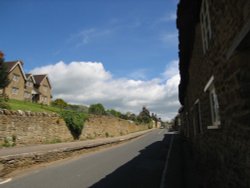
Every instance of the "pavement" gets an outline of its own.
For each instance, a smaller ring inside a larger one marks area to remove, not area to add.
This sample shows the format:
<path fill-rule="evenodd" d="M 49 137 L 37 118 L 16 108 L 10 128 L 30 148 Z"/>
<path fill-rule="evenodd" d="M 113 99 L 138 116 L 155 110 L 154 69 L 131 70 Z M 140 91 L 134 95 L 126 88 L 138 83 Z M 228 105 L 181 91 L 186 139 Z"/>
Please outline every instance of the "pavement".
<path fill-rule="evenodd" d="M 140 151 L 140 155 L 135 158 L 118 169 L 114 172 L 92 186 L 95 188 L 106 186 L 111 187 L 115 187 L 115 183 L 121 187 L 128 187 L 120 180 L 128 179 L 127 183 L 132 181 L 134 187 L 171 188 L 198 188 L 194 164 L 194 158 L 193 160 L 190 144 L 177 132 L 168 132 L 163 130 L 165 135 L 163 140 L 160 143 L 160 140 L 146 147 L 145 150 Z M 16 156 L 32 155 L 35 153 L 43 153 L 50 152 L 67 151 L 88 148 L 90 148 L 107 144 L 120 142 L 141 136 L 152 131 L 151 129 L 146 131 L 138 132 L 123 136 L 118 137 L 74 142 L 43 145 L 22 147 L 8 148 L 0 150 L 0 158 L 10 158 Z M 149 134 L 153 138 L 163 134 L 163 132 L 159 134 L 154 131 Z M 138 173 L 142 173 L 142 170 L 145 175 L 140 176 L 141 180 L 139 181 L 138 177 L 134 180 L 130 178 L 137 176 Z M 154 170 L 159 169 L 153 173 L 154 175 L 155 185 L 152 184 L 152 169 Z M 120 157 L 124 157 L 125 153 L 127 154 L 128 149 L 124 149 L 123 154 L 116 154 Z M 0 179 L 0 185 L 6 183 L 9 179 Z M 146 182 L 143 186 L 135 184 L 141 181 L 145 181 Z M 143 140 L 150 143 L 146 136 Z M 154 162 L 154 166 L 150 166 L 152 159 Z M 162 155 L 156 153 L 161 150 Z M 111 152 L 107 152 L 107 156 L 110 156 Z M 160 168 L 162 173 L 157 173 Z M 107 161 L 109 157 L 102 157 L 101 158 L 106 158 Z M 110 167 L 103 167 L 102 169 L 106 169 Z M 137 155 L 132 155 L 131 159 Z M 89 168 L 94 168 L 91 164 Z M 135 147 L 132 143 L 131 148 Z M 160 149 L 164 146 L 164 150 Z M 93 176 L 88 177 L 93 179 Z M 149 176 L 148 179 L 144 177 Z M 163 162 L 159 162 L 162 160 L 163 158 Z M 85 172 L 86 174 L 91 172 Z M 132 176 L 128 176 L 129 173 Z M 106 161 L 103 165 L 107 163 Z"/>
<path fill-rule="evenodd" d="M 190 143 L 181 135 L 177 132 L 172 132 L 174 135 L 173 139 L 171 140 L 170 147 L 167 154 L 165 166 L 162 176 L 160 188 L 197 188 L 199 187 L 197 181 L 197 175 L 195 169 L 195 162 L 192 153 L 192 151 Z"/>
<path fill-rule="evenodd" d="M 98 139 L 92 140 L 77 141 L 64 143 L 49 144 L 37 145 L 25 146 L 8 148 L 4 148 L 0 149 L 0 158 L 13 157 L 11 156 L 25 155 L 37 153 L 43 153 L 50 152 L 75 150 L 80 149 L 91 148 L 103 145 L 110 144 L 132 139 L 143 135 L 153 130 L 154 129 L 149 129 L 151 130 L 148 130 L 137 132 L 122 136 L 105 138 Z"/>

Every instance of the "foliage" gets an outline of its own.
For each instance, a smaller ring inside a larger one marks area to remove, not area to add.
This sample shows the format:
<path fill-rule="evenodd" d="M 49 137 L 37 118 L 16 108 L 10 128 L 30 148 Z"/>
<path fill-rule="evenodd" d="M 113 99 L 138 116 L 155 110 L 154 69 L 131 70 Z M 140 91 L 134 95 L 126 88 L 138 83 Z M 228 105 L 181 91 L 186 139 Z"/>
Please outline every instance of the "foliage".
<path fill-rule="evenodd" d="M 102 104 L 98 103 L 99 104 L 94 104 L 90 105 L 88 112 L 91 114 L 100 115 L 105 115 L 106 114 L 105 109 Z"/>
<path fill-rule="evenodd" d="M 62 99 L 58 98 L 60 99 L 57 99 L 53 101 L 52 101 L 51 105 L 57 107 L 61 108 L 62 109 L 68 106 L 67 102 L 66 102 Z"/>
<path fill-rule="evenodd" d="M 0 89 L 2 89 L 6 87 L 7 87 L 10 82 L 10 80 L 8 78 L 8 74 L 6 65 L 4 63 L 4 59 L 3 55 L 4 56 L 2 52 L 0 52 Z"/>
<path fill-rule="evenodd" d="M 152 119 L 151 118 L 149 110 L 145 107 L 143 107 L 142 110 L 138 116 L 137 119 L 139 123 L 146 123 L 146 124 L 151 122 Z"/>
<path fill-rule="evenodd" d="M 7 87 L 10 82 L 10 80 L 8 78 L 8 74 L 6 65 L 4 63 L 4 55 L 0 50 L 0 90 L 2 90 L 6 87 Z M 0 108 L 5 109 L 10 109 L 9 105 L 7 103 L 7 99 L 8 99 L 4 94 L 0 94 Z"/>
<path fill-rule="evenodd" d="M 0 94 L 0 108 L 3 109 L 10 109 L 10 107 L 8 103 L 8 99 L 9 101 L 8 97 L 2 94 Z"/>
<path fill-rule="evenodd" d="M 75 111 L 79 112 L 88 113 L 88 107 L 82 105 L 78 105 L 68 104 L 66 108 L 64 109 L 68 110 Z"/>
<path fill-rule="evenodd" d="M 9 137 L 4 137 L 4 143 L 1 145 L 4 147 L 12 147 L 16 145 L 16 135 L 12 135 L 11 137 L 7 136 Z"/>
<path fill-rule="evenodd" d="M 116 117 L 120 117 L 122 115 L 121 112 L 117 111 L 113 109 L 109 109 L 108 111 L 107 109 L 107 113 L 112 115 Z"/>
<path fill-rule="evenodd" d="M 82 113 L 71 111 L 62 111 L 60 114 L 61 116 L 64 120 L 74 139 L 77 140 L 79 139 L 82 132 L 83 126 L 84 128 L 84 123 L 87 118 L 87 115 Z"/>

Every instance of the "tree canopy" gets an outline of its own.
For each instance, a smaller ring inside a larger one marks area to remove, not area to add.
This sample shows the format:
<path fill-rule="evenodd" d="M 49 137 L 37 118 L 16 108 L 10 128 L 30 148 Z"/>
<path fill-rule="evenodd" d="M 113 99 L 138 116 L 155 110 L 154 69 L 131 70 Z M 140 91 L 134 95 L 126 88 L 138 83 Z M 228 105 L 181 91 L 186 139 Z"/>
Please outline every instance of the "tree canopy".
<path fill-rule="evenodd" d="M 55 100 L 51 103 L 53 106 L 61 107 L 59 108 L 64 108 L 68 106 L 67 101 L 66 103 L 63 99 L 59 98 Z"/>
<path fill-rule="evenodd" d="M 10 82 L 8 78 L 8 75 L 7 68 L 4 63 L 4 55 L 0 50 L 0 89 L 2 89 L 8 86 L 9 82 Z"/>
<path fill-rule="evenodd" d="M 95 104 L 90 105 L 89 109 L 89 113 L 91 114 L 100 115 L 105 115 L 106 113 L 105 109 L 103 105 L 99 103 Z"/>

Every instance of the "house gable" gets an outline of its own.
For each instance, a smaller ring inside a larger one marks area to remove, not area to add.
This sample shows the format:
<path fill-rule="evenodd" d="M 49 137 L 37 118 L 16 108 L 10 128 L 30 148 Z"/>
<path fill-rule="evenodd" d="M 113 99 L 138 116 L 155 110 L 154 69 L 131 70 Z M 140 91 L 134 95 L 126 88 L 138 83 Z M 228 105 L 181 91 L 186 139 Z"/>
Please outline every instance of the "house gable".
<path fill-rule="evenodd" d="M 21 74 L 24 79 L 25 80 L 26 80 L 26 76 L 23 70 L 23 69 L 22 65 L 23 67 L 23 62 L 19 61 L 15 61 L 13 62 L 7 62 L 3 63 L 7 66 L 7 70 L 9 74 L 15 70 L 17 69 L 15 68 L 19 68 Z"/>

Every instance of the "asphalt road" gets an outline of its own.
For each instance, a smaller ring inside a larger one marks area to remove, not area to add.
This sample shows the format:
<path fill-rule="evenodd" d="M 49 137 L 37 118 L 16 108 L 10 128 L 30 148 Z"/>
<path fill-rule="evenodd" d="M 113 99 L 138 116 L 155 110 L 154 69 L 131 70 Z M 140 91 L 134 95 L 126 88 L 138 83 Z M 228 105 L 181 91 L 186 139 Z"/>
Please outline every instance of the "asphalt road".
<path fill-rule="evenodd" d="M 10 182 L 0 185 L 1 188 L 79 188 L 83 188 L 87 187 L 98 188 L 158 188 L 160 185 L 161 177 L 165 162 L 168 146 L 169 148 L 170 139 L 172 135 L 166 134 L 166 129 L 157 129 L 139 138 L 117 146 L 92 153 L 86 154 L 76 159 L 36 170 L 21 177 L 13 178 Z"/>

